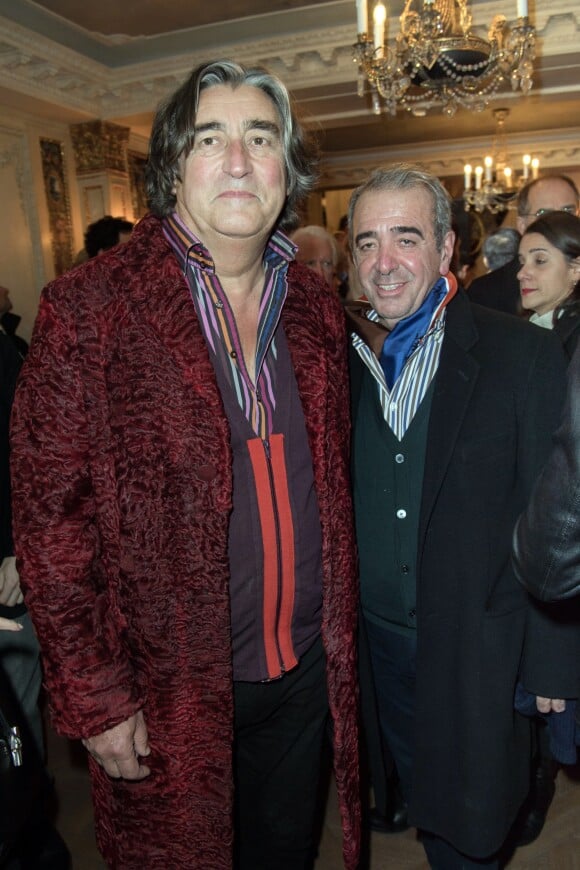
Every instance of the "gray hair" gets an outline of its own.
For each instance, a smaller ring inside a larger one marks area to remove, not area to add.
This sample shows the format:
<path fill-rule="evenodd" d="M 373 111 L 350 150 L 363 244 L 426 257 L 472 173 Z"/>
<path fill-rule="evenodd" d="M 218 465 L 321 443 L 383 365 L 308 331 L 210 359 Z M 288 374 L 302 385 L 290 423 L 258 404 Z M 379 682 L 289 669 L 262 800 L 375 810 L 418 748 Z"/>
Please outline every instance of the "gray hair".
<path fill-rule="evenodd" d="M 317 225 L 307 225 L 309 226 L 300 227 L 291 234 L 290 238 L 299 246 L 299 242 L 300 238 L 309 237 L 314 237 L 326 241 L 330 244 L 332 253 L 332 264 L 336 268 L 339 258 L 339 252 L 337 243 L 335 238 L 332 234 L 322 227 Z"/>
<path fill-rule="evenodd" d="M 198 66 L 176 92 L 161 105 L 153 122 L 146 175 L 147 191 L 150 209 L 160 217 L 169 214 L 175 209 L 176 199 L 174 190 L 176 181 L 180 181 L 180 159 L 189 154 L 194 142 L 196 116 L 201 91 L 216 85 L 228 85 L 234 88 L 247 85 L 261 89 L 270 99 L 279 114 L 288 194 L 279 222 L 282 227 L 296 224 L 298 207 L 315 184 L 317 156 L 314 148 L 297 119 L 289 93 L 282 81 L 261 67 L 248 68 L 230 60 L 219 60 Z"/>
<path fill-rule="evenodd" d="M 520 238 L 520 234 L 515 228 L 501 228 L 487 235 L 482 246 L 482 252 L 484 260 L 489 270 L 493 271 L 513 260 L 518 253 Z"/>
<path fill-rule="evenodd" d="M 445 237 L 451 229 L 451 203 L 450 196 L 437 177 L 423 170 L 417 166 L 409 164 L 398 164 L 392 167 L 373 171 L 367 180 L 353 192 L 349 203 L 348 214 L 349 237 L 352 250 L 354 251 L 353 226 L 353 219 L 356 206 L 360 198 L 366 193 L 387 190 L 400 190 L 421 187 L 427 191 L 431 197 L 433 206 L 432 216 L 434 225 L 433 229 L 437 250 L 441 251 Z"/>

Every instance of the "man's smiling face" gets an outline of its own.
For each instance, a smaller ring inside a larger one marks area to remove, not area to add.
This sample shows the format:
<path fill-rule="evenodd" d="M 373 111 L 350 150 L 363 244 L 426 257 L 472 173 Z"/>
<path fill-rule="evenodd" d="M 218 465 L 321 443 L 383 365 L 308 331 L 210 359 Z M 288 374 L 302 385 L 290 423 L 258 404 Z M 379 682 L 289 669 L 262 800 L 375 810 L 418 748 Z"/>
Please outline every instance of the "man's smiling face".
<path fill-rule="evenodd" d="M 353 218 L 354 260 L 361 285 L 370 303 L 391 330 L 397 322 L 416 311 L 440 276 L 447 273 L 453 249 L 454 234 L 450 231 L 444 238 L 441 250 L 437 250 L 433 226 L 433 204 L 431 195 L 422 185 L 413 188 L 372 190 L 362 194 L 356 205 Z"/>

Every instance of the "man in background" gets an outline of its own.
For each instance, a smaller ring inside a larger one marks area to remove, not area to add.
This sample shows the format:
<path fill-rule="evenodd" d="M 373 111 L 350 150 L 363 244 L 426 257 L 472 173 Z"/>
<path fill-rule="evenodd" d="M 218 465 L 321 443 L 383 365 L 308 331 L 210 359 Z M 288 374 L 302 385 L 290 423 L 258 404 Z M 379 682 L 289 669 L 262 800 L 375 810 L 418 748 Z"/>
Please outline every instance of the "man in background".
<path fill-rule="evenodd" d="M 126 243 L 129 239 L 132 233 L 134 227 L 133 223 L 122 218 L 107 215 L 88 226 L 84 238 L 86 252 L 89 258 L 93 258 L 117 245 Z"/>
<path fill-rule="evenodd" d="M 21 358 L 25 357 L 28 350 L 28 343 L 20 336 L 15 333 L 21 321 L 21 317 L 13 313 L 12 309 L 13 307 L 9 289 L 0 285 L 0 330 L 6 334 L 18 352 Z"/>
<path fill-rule="evenodd" d="M 517 200 L 517 217 L 516 226 L 520 236 L 536 218 L 549 211 L 565 211 L 571 214 L 579 215 L 580 201 L 579 192 L 573 180 L 568 175 L 544 175 L 530 182 L 520 190 Z M 520 267 L 517 252 L 516 256 L 503 266 L 488 274 L 481 276 L 473 281 L 469 289 L 469 297 L 472 302 L 517 316 L 521 313 L 519 283 L 516 277 Z"/>
<path fill-rule="evenodd" d="M 75 258 L 74 267 L 81 264 L 120 244 L 126 243 L 129 239 L 134 227 L 133 223 L 123 218 L 106 215 L 88 226 L 84 238 L 84 248 L 79 251 Z"/>
<path fill-rule="evenodd" d="M 18 724 L 22 734 L 24 760 L 33 768 L 43 769 L 45 760 L 45 748 L 42 712 L 39 703 L 42 681 L 39 646 L 30 617 L 24 603 L 14 552 L 12 529 L 11 491 L 9 463 L 9 422 L 16 384 L 22 363 L 22 358 L 10 338 L 0 331 L 0 617 L 18 631 L 0 631 L 0 669 L 2 673 L 2 691 L 10 696 L 5 700 L 14 706 L 17 719 L 12 724 Z M 28 819 L 12 846 L 9 860 L 1 865 L 13 870 L 69 870 L 72 862 L 67 847 L 52 824 L 53 804 L 53 790 L 48 776 L 39 774 L 40 786 L 38 794 L 30 795 Z M 2 793 L 2 805 L 8 807 L 11 800 L 10 793 Z"/>
<path fill-rule="evenodd" d="M 331 289 L 337 290 L 337 278 L 338 248 L 334 237 L 321 226 L 311 225 L 297 229 L 291 236 L 292 241 L 298 246 L 295 256 L 296 261 L 302 263 L 322 277 Z"/>

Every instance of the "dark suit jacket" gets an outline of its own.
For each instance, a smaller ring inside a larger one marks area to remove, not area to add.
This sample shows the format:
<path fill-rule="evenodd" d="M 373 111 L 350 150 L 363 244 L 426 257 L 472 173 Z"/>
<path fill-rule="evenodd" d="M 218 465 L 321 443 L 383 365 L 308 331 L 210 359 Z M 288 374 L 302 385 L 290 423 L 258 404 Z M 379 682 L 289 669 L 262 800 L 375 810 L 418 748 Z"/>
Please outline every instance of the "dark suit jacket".
<path fill-rule="evenodd" d="M 507 264 L 489 273 L 475 279 L 470 285 L 468 294 L 471 301 L 488 308 L 518 316 L 521 312 L 519 285 L 516 276 L 520 267 L 518 257 Z"/>
<path fill-rule="evenodd" d="M 409 812 L 411 823 L 440 835 L 466 854 L 484 857 L 500 847 L 528 790 L 530 722 L 514 713 L 514 689 L 519 676 L 530 691 L 555 697 L 570 697 L 558 628 L 532 601 L 517 582 L 510 562 L 512 531 L 550 447 L 551 435 L 558 422 L 565 378 L 565 362 L 559 342 L 552 332 L 471 304 L 460 292 L 449 304 L 439 368 L 435 378 L 428 437 L 418 539 L 417 582 L 417 663 L 413 794 Z M 354 426 L 365 424 L 355 417 Z"/>

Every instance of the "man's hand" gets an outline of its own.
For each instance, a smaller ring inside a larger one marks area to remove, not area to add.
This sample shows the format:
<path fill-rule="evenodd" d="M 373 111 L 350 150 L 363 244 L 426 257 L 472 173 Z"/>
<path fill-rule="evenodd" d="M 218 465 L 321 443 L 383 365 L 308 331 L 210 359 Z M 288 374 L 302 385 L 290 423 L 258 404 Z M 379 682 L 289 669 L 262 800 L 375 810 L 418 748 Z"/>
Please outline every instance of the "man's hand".
<path fill-rule="evenodd" d="M 538 696 L 536 698 L 536 705 L 539 712 L 544 714 L 552 712 L 560 713 L 565 711 L 566 705 L 565 700 L 559 699 L 551 699 Z"/>
<path fill-rule="evenodd" d="M 17 632 L 23 630 L 23 625 L 15 620 L 3 617 L 0 617 L 0 630 L 13 631 Z"/>
<path fill-rule="evenodd" d="M 0 564 L 0 604 L 10 607 L 23 602 L 23 597 L 20 585 L 19 576 L 16 567 L 16 560 L 14 556 L 9 556 L 4 558 Z"/>
<path fill-rule="evenodd" d="M 116 726 L 98 735 L 82 740 L 83 744 L 92 756 L 113 779 L 142 780 L 150 774 L 150 768 L 140 763 L 139 758 L 150 754 L 150 749 L 148 743 L 148 735 L 142 711 L 138 713 Z"/>

